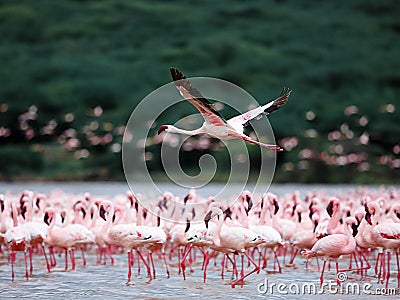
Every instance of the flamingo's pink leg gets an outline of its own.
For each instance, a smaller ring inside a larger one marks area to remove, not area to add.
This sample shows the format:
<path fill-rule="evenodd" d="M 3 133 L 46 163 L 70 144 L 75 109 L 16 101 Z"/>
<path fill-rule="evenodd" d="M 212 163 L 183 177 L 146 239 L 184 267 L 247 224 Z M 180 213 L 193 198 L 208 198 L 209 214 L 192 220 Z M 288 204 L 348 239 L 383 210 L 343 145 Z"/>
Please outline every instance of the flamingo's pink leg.
<path fill-rule="evenodd" d="M 131 250 L 129 250 L 127 251 L 128 259 L 128 271 L 127 280 L 126 284 L 129 284 L 131 278 L 132 272 L 131 267 L 132 269 L 132 255 Z"/>
<path fill-rule="evenodd" d="M 70 250 L 71 264 L 71 269 L 74 270 L 75 270 L 76 263 L 75 262 L 74 249 L 72 249 Z"/>
<path fill-rule="evenodd" d="M 236 278 L 238 273 L 237 269 L 236 262 L 235 260 L 230 258 L 228 254 L 226 254 L 226 258 L 231 262 L 232 266 L 232 277 L 233 279 L 235 273 L 236 274 Z"/>
<path fill-rule="evenodd" d="M 386 289 L 388 288 L 388 284 L 390 276 L 390 262 L 391 256 L 390 249 L 387 253 L 387 268 L 386 279 L 385 277 L 386 281 Z"/>
<path fill-rule="evenodd" d="M 267 248 L 264 249 L 263 258 L 263 262 L 262 269 L 266 268 L 267 264 L 266 254 L 267 252 Z"/>
<path fill-rule="evenodd" d="M 144 263 L 147 270 L 148 275 L 149 277 L 149 281 L 153 280 L 152 279 L 152 276 L 149 264 L 146 262 L 141 253 L 139 250 L 136 250 L 137 253 L 139 257 L 143 262 Z"/>
<path fill-rule="evenodd" d="M 41 245 L 44 256 L 45 257 L 46 265 L 48 272 L 50 272 L 50 264 L 48 260 L 44 245 L 43 244 Z"/>
<path fill-rule="evenodd" d="M 380 252 L 379 251 L 376 259 L 375 268 L 375 274 L 378 275 L 378 267 L 380 263 L 380 258 L 382 253 Z"/>
<path fill-rule="evenodd" d="M 210 257 L 207 250 L 206 252 L 205 250 L 204 259 L 204 264 L 203 277 L 203 281 L 205 284 L 207 275 L 206 272 L 207 274 L 207 269 Z"/>
<path fill-rule="evenodd" d="M 57 266 L 56 265 L 56 260 L 53 247 L 51 246 L 49 247 L 50 263 L 51 267 Z"/>
<path fill-rule="evenodd" d="M 335 262 L 336 266 L 336 279 L 338 286 L 341 286 L 341 282 L 338 277 L 339 271 L 339 266 L 337 261 Z"/>
<path fill-rule="evenodd" d="M 33 266 L 32 261 L 33 251 L 32 247 L 28 247 L 29 255 L 30 267 L 30 271 L 29 272 L 31 276 L 33 272 Z"/>
<path fill-rule="evenodd" d="M 185 281 L 186 280 L 186 276 L 185 271 L 186 267 L 185 262 L 187 256 L 191 250 L 193 246 L 191 243 L 190 245 L 186 246 L 185 247 L 184 253 L 182 258 L 179 262 L 180 268 L 182 270 L 182 274 Z M 178 259 L 179 261 L 179 256 Z"/>
<path fill-rule="evenodd" d="M 27 258 L 27 254 L 25 249 L 24 254 L 24 259 L 26 272 L 25 275 L 27 281 L 28 279 L 28 275 L 29 277 L 28 273 L 28 269 Z"/>
<path fill-rule="evenodd" d="M 223 255 L 221 265 L 221 278 L 224 279 L 224 275 L 225 263 L 225 255 Z"/>
<path fill-rule="evenodd" d="M 83 264 L 83 266 L 86 266 L 87 261 L 86 260 L 84 251 L 84 247 L 82 245 L 81 249 Z"/>
<path fill-rule="evenodd" d="M 114 265 L 114 257 L 113 259 L 110 247 L 106 247 L 104 251 L 105 251 L 104 256 L 105 257 L 107 253 L 110 259 L 111 265 Z"/>
<path fill-rule="evenodd" d="M 14 273 L 14 263 L 16 259 L 16 255 L 15 252 L 11 252 L 10 255 L 11 264 L 12 272 L 12 281 L 14 281 L 15 274 Z"/>
<path fill-rule="evenodd" d="M 380 258 L 380 268 L 378 276 L 378 283 L 381 283 L 381 276 L 382 274 L 384 278 L 386 274 L 385 273 L 386 269 L 385 268 L 385 256 L 383 252 Z"/>
<path fill-rule="evenodd" d="M 156 279 L 156 271 L 153 258 L 152 253 L 152 251 L 148 251 L 150 252 L 148 253 L 151 265 L 153 272 L 153 278 Z"/>
<path fill-rule="evenodd" d="M 68 269 L 68 251 L 66 248 L 65 253 L 65 271 L 69 270 Z"/>
<path fill-rule="evenodd" d="M 277 261 L 278 268 L 278 272 L 281 273 L 282 273 L 282 269 L 277 256 L 276 251 L 274 251 L 274 255 L 276 263 Z M 274 261 L 274 265 L 275 263 Z"/>
<path fill-rule="evenodd" d="M 326 264 L 326 260 L 324 260 L 324 261 L 321 274 L 320 277 L 320 287 L 322 287 L 323 281 L 324 272 Z"/>
<path fill-rule="evenodd" d="M 397 276 L 398 284 L 398 288 L 400 288 L 400 269 L 399 254 L 400 249 L 396 249 L 395 252 L 396 256 L 397 270 Z"/>
<path fill-rule="evenodd" d="M 299 250 L 298 248 L 293 248 L 292 255 L 292 256 L 289 263 L 292 264 L 293 264 L 295 258 Z"/>
<path fill-rule="evenodd" d="M 242 261 L 244 260 L 243 255 L 245 255 L 250 261 L 254 266 L 254 269 L 245 275 L 241 276 L 242 277 L 238 279 L 231 284 L 232 288 L 234 288 L 238 282 L 241 282 L 242 287 L 243 286 L 243 282 L 245 278 L 246 278 L 255 272 L 257 272 L 259 268 L 258 266 L 252 258 L 245 252 L 244 252 L 242 256 Z"/>
<path fill-rule="evenodd" d="M 170 278 L 170 273 L 168 267 L 168 265 L 166 259 L 165 251 L 163 249 L 162 252 L 162 256 L 166 270 L 167 278 Z"/>

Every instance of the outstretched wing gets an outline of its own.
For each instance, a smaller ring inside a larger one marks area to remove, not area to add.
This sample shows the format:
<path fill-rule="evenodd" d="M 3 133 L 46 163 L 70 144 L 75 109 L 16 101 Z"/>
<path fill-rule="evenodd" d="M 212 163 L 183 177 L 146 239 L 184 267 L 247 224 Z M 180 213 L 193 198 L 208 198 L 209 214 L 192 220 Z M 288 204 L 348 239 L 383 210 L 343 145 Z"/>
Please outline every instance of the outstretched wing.
<path fill-rule="evenodd" d="M 230 119 L 227 122 L 230 124 L 241 124 L 243 127 L 249 124 L 248 122 L 253 119 L 260 119 L 263 115 L 267 115 L 277 110 L 284 105 L 287 101 L 292 91 L 284 87 L 281 92 L 279 97 L 263 106 L 258 107 L 243 114 Z"/>
<path fill-rule="evenodd" d="M 182 96 L 184 98 L 199 110 L 206 122 L 213 124 L 217 126 L 226 126 L 227 124 L 226 120 L 216 111 L 209 100 L 202 96 L 202 94 L 196 89 L 192 87 L 190 82 L 186 78 L 178 69 L 170 67 L 170 70 L 172 77 L 179 92 Z"/>

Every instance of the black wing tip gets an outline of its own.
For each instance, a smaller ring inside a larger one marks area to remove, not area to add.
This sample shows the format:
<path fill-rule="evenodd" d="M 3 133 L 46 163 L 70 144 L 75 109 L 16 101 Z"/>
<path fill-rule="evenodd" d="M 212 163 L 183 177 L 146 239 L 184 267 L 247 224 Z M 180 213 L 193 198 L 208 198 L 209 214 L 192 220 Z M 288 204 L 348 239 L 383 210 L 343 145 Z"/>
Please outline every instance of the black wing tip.
<path fill-rule="evenodd" d="M 288 88 L 284 87 L 283 88 L 279 97 L 273 101 L 272 105 L 265 110 L 263 114 L 267 115 L 277 110 L 284 105 L 285 105 L 292 91 Z"/>
<path fill-rule="evenodd" d="M 280 106 L 284 105 L 287 101 L 289 97 L 291 94 L 292 90 L 288 89 L 290 88 L 283 87 L 282 91 L 281 92 L 279 97 L 274 101 L 273 105 L 277 105 Z"/>
<path fill-rule="evenodd" d="M 181 71 L 180 72 L 177 68 L 171 67 L 170 68 L 169 67 L 170 71 L 170 72 L 174 81 L 183 80 L 181 79 L 186 79 L 186 78 Z"/>

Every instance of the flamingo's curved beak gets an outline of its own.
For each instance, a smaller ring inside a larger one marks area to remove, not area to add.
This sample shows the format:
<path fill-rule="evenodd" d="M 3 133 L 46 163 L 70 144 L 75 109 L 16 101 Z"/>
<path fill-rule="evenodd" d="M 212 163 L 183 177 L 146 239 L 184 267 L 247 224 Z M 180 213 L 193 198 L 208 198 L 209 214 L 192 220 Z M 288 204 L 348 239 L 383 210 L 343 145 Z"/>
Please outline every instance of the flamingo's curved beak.
<path fill-rule="evenodd" d="M 190 221 L 191 220 L 187 219 L 186 228 L 185 229 L 185 233 L 187 233 L 190 228 Z"/>
<path fill-rule="evenodd" d="M 275 206 L 274 215 L 276 215 L 279 210 L 279 205 L 276 199 L 274 199 L 273 202 L 274 208 Z"/>
<path fill-rule="evenodd" d="M 369 210 L 367 205 L 365 205 L 365 212 L 366 210 L 365 216 L 365 220 L 371 225 L 372 225 L 371 214 Z"/>
<path fill-rule="evenodd" d="M 354 223 L 351 225 L 352 228 L 353 233 L 352 234 L 354 238 L 358 233 L 358 225 Z"/>
<path fill-rule="evenodd" d="M 212 212 L 210 211 L 209 211 L 204 218 L 204 220 L 206 228 L 208 228 L 208 224 L 211 218 L 211 216 Z"/>
<path fill-rule="evenodd" d="M 49 213 L 45 213 L 44 217 L 44 221 L 48 226 L 50 224 L 49 220 L 50 218 L 48 214 Z"/>
<path fill-rule="evenodd" d="M 248 206 L 246 210 L 247 216 L 249 212 L 253 206 L 253 204 L 252 200 L 250 196 L 246 195 L 246 200 L 248 204 Z"/>
<path fill-rule="evenodd" d="M 167 129 L 169 127 L 167 125 L 164 125 L 160 126 L 158 130 L 158 134 L 159 134 Z"/>
<path fill-rule="evenodd" d="M 100 217 L 105 220 L 106 220 L 105 212 L 106 214 L 106 212 L 103 206 L 101 206 L 99 212 Z"/>
<path fill-rule="evenodd" d="M 329 216 L 332 217 L 333 213 L 333 204 L 334 203 L 330 202 L 327 207 L 326 210 Z"/>

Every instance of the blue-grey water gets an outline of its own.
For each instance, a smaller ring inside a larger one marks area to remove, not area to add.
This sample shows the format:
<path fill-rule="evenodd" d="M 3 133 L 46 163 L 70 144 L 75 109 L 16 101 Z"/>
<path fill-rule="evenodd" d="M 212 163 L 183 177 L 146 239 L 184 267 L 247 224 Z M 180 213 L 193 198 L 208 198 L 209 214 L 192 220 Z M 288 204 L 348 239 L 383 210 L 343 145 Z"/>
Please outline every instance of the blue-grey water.
<path fill-rule="evenodd" d="M 143 266 L 141 277 L 136 276 L 136 264 L 133 268 L 133 279 L 131 285 L 126 285 L 127 267 L 127 259 L 125 254 L 115 255 L 115 266 L 96 265 L 96 258 L 94 253 L 87 253 L 87 266 L 82 266 L 79 253 L 77 251 L 77 270 L 64 272 L 64 257 L 57 257 L 57 267 L 48 274 L 43 258 L 35 254 L 33 275 L 26 281 L 24 275 L 23 253 L 17 253 L 15 281 L 11 282 L 11 268 L 8 262 L 8 257 L 0 255 L 0 299 L 18 298 L 39 299 L 90 299 L 94 298 L 109 299 L 186 299 L 190 298 L 229 299 L 306 299 L 318 297 L 323 297 L 327 299 L 360 299 L 366 297 L 376 299 L 383 297 L 387 299 L 398 299 L 399 295 L 389 295 L 381 296 L 362 293 L 363 286 L 367 292 L 384 286 L 377 284 L 371 269 L 367 279 L 360 281 L 360 275 L 351 272 L 347 273 L 348 278 L 347 282 L 359 284 L 361 293 L 330 293 L 326 287 L 323 295 L 294 294 L 296 287 L 305 283 L 319 285 L 319 274 L 316 270 L 315 260 L 309 271 L 305 271 L 305 262 L 303 258 L 296 258 L 294 266 L 283 266 L 283 274 L 262 271 L 247 278 L 244 287 L 231 288 L 229 278 L 231 273 L 227 272 L 225 280 L 221 280 L 218 261 L 217 267 L 213 267 L 213 261 L 210 262 L 207 282 L 203 284 L 200 255 L 194 267 L 194 273 L 187 272 L 186 282 L 178 272 L 176 264 L 177 257 L 173 258 L 170 266 L 171 278 L 167 278 L 162 264 L 156 261 L 157 278 L 148 283 Z M 108 195 L 112 196 L 126 191 L 129 187 L 124 183 L 0 183 L 0 193 L 12 192 L 19 193 L 26 189 L 31 189 L 37 192 L 48 192 L 58 188 L 69 193 L 79 194 L 89 192 L 95 195 Z M 324 185 L 288 185 L 272 185 L 270 191 L 282 195 L 298 190 L 303 197 L 307 191 L 324 190 L 330 193 L 343 193 L 356 187 L 349 185 L 332 186 Z M 183 195 L 186 191 L 171 185 L 163 185 L 162 189 L 169 190 L 177 194 Z M 209 185 L 202 191 L 203 195 L 214 193 L 221 186 L 215 185 Z M 391 267 L 392 272 L 389 287 L 397 287 L 395 264 Z M 330 271 L 326 271 L 325 280 L 335 282 L 334 264 Z M 146 184 L 134 191 L 146 194 L 147 189 Z M 287 284 L 280 293 L 277 289 L 279 283 Z M 261 293 L 265 288 L 266 279 L 269 289 L 266 293 Z M 342 266 L 346 268 L 349 263 L 341 261 Z M 268 264 L 268 270 L 272 270 L 272 265 Z M 369 282 L 373 287 L 364 286 Z M 378 185 L 369 188 L 379 189 Z M 274 283 L 276 288 L 270 289 Z M 291 284 L 292 291 L 288 290 Z"/>

